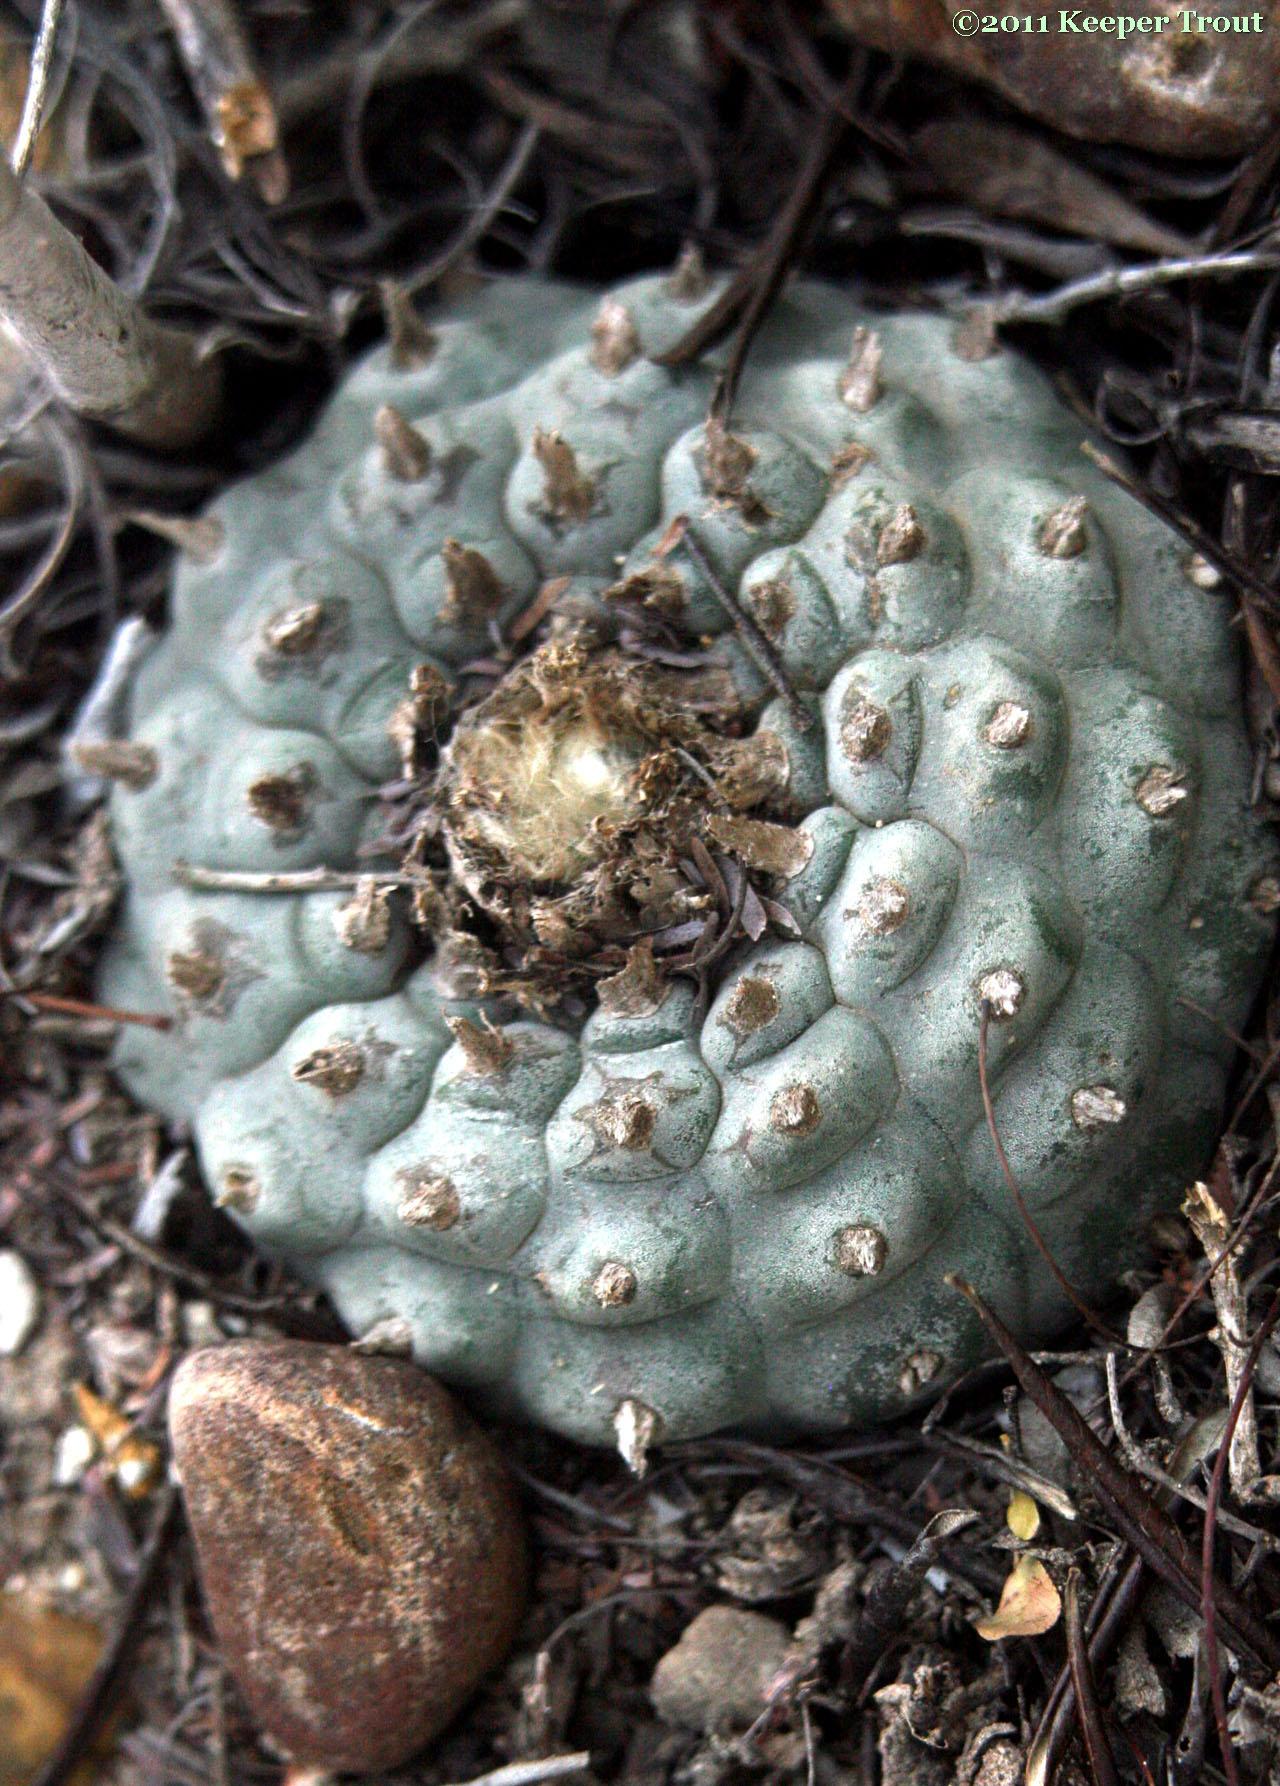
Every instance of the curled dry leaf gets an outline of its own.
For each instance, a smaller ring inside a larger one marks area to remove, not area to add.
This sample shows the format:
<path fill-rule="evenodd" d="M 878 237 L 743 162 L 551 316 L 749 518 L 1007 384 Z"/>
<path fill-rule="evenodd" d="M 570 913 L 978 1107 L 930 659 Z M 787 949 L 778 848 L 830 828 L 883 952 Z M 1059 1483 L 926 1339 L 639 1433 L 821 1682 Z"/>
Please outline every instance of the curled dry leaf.
<path fill-rule="evenodd" d="M 994 1614 L 975 1623 L 975 1631 L 985 1640 L 993 1642 L 1007 1638 L 1038 1636 L 1051 1629 L 1060 1617 L 1062 1609 L 1060 1595 L 1048 1571 L 1039 1559 L 1028 1555 L 1017 1559 L 1004 1585 L 999 1604 Z"/>
<path fill-rule="evenodd" d="M 142 1499 L 151 1493 L 162 1475 L 161 1451 L 156 1444 L 135 1432 L 131 1421 L 115 1406 L 97 1395 L 85 1384 L 75 1384 L 73 1392 L 81 1422 L 94 1441 L 104 1463 L 123 1493 L 130 1499 Z"/>

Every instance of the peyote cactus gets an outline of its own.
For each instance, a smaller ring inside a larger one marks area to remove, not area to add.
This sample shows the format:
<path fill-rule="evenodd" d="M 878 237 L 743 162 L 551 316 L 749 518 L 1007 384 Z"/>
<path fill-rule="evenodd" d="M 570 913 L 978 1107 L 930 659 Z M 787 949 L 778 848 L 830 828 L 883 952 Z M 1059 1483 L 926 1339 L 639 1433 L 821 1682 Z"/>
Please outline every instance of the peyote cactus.
<path fill-rule="evenodd" d="M 209 1185 L 252 1236 L 325 1286 L 355 1333 L 378 1332 L 488 1402 L 594 1443 L 697 1434 L 726 1425 L 792 1433 L 890 1417 L 974 1362 L 981 1333 L 944 1274 L 962 1272 L 1021 1333 L 1045 1332 L 1067 1311 L 1002 1178 L 979 1093 L 981 1032 L 999 1132 L 1035 1223 L 1078 1291 L 1098 1298 L 1133 1256 L 1144 1223 L 1202 1164 L 1219 1116 L 1231 1041 L 1260 974 L 1280 893 L 1269 844 L 1248 810 L 1250 778 L 1229 610 L 1207 569 L 1080 454 L 1080 427 L 1033 371 L 1007 352 L 968 358 L 939 318 L 858 315 L 835 289 L 796 284 L 758 338 L 728 424 L 707 421 L 715 367 L 658 364 L 715 293 L 693 264 L 598 298 L 525 280 L 490 288 L 429 329 L 413 318 L 350 374 L 309 441 L 282 465 L 227 492 L 175 579 L 173 626 L 136 675 L 131 738 L 114 748 L 112 818 L 128 894 L 101 988 L 112 1005 L 175 1010 L 176 1033 L 127 1030 L 119 1070 L 141 1099 L 193 1124 Z"/>

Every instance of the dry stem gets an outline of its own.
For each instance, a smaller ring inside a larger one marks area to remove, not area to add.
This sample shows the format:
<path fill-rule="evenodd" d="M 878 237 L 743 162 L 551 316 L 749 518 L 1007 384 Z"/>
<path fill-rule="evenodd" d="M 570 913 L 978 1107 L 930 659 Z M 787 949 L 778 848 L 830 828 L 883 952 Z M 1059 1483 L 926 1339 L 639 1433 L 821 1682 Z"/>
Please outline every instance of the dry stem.
<path fill-rule="evenodd" d="M 1233 1404 L 1241 1390 L 1249 1347 L 1247 1298 L 1237 1267 L 1229 1219 L 1205 1183 L 1197 1182 L 1188 1193 L 1182 1209 L 1212 1267 L 1209 1280 L 1218 1319 L 1214 1337 L 1222 1356 L 1229 1404 Z M 1232 1491 L 1241 1499 L 1246 1499 L 1262 1474 L 1256 1418 L 1251 1391 L 1245 1390 L 1231 1441 L 1229 1461 Z"/>
<path fill-rule="evenodd" d="M 192 336 L 153 322 L 97 265 L 38 195 L 23 185 L 0 156 L 0 319 L 21 345 L 58 398 L 79 414 L 105 421 L 123 433 L 154 446 L 179 446 L 205 433 L 215 417 L 222 378 L 214 362 L 200 359 Z"/>
<path fill-rule="evenodd" d="M 42 125 L 48 92 L 53 55 L 65 0 L 45 0 L 41 22 L 31 57 L 30 78 L 12 158 L 13 171 L 20 178 L 24 175 L 34 153 Z"/>
<path fill-rule="evenodd" d="M 282 202 L 288 190 L 287 169 L 279 148 L 279 127 L 273 97 L 257 65 L 242 25 L 230 0 L 160 0 L 226 170 L 233 180 L 248 170 L 268 203 Z"/>

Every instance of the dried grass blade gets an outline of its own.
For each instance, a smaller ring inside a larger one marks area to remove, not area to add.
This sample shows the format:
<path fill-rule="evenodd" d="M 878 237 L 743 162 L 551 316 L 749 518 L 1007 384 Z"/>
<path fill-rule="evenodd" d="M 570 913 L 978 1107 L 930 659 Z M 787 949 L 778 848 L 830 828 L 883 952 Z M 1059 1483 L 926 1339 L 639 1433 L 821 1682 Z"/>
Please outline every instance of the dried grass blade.
<path fill-rule="evenodd" d="M 1204 1625 L 1204 1649 L 1224 1771 L 1229 1786 L 1236 1786 L 1238 1775 L 1230 1734 L 1224 1688 L 1217 1647 L 1217 1623 L 1222 1610 L 1220 1593 L 1215 1592 L 1213 1559 L 1216 1517 L 1235 1436 L 1245 1405 L 1250 1400 L 1253 1377 L 1263 1348 L 1280 1317 L 1280 1293 L 1278 1289 L 1254 1336 L 1237 1385 L 1209 1484 L 1202 1534 L 1200 1566 L 1200 1607 Z"/>
<path fill-rule="evenodd" d="M 1069 1669 L 1082 1740 L 1095 1786 L 1118 1786 L 1118 1776 L 1104 1725 L 1086 1642 L 1080 1606 L 1078 1571 L 1072 1570 L 1068 1578 L 1064 1600 L 1064 1617 Z"/>

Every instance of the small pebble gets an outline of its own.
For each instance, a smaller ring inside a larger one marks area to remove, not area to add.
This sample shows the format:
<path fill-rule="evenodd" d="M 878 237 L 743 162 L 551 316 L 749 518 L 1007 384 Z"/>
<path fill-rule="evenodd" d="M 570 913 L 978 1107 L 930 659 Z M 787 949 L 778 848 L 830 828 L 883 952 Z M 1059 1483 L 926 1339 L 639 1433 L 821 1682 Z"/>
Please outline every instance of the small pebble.
<path fill-rule="evenodd" d="M 185 1344 L 191 1348 L 216 1345 L 224 1341 L 225 1335 L 219 1322 L 217 1308 L 209 1301 L 193 1300 L 182 1303 L 180 1313 L 181 1328 Z"/>
<path fill-rule="evenodd" d="M 19 1353 L 36 1328 L 40 1314 L 40 1297 L 36 1282 L 22 1255 L 10 1249 L 0 1250 L 0 1356 L 12 1357 Z"/>
<path fill-rule="evenodd" d="M 190 1156 L 189 1149 L 181 1148 L 170 1153 L 146 1186 L 136 1206 L 131 1223 L 134 1232 L 153 1245 L 164 1245 L 166 1229 L 175 1203 L 182 1193 L 186 1182 L 185 1176 Z"/>
<path fill-rule="evenodd" d="M 60 1435 L 55 1448 L 53 1468 L 54 1485 L 61 1488 L 73 1487 L 81 1481 L 95 1455 L 96 1447 L 93 1437 L 83 1425 L 76 1424 L 65 1429 Z"/>
<path fill-rule="evenodd" d="M 765 1707 L 769 1690 L 781 1670 L 791 1646 L 791 1634 L 782 1623 L 754 1612 L 726 1606 L 713 1606 L 700 1613 L 685 1630 L 675 1647 L 662 1657 L 653 1674 L 650 1691 L 655 1710 L 668 1723 L 692 1730 L 708 1731 L 715 1727 L 751 1725 Z"/>
<path fill-rule="evenodd" d="M 192 1353 L 174 1375 L 169 1414 L 175 1465 L 183 1489 L 205 1601 L 222 1654 L 266 1736 L 294 1766 L 325 1771 L 383 1772 L 400 1766 L 445 1727 L 511 1642 L 525 1603 L 524 1520 L 499 1455 L 433 1379 L 408 1361 L 301 1342 L 247 1340 Z"/>

